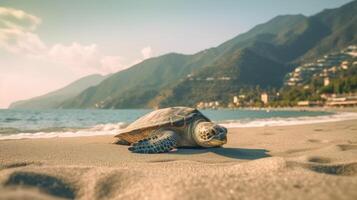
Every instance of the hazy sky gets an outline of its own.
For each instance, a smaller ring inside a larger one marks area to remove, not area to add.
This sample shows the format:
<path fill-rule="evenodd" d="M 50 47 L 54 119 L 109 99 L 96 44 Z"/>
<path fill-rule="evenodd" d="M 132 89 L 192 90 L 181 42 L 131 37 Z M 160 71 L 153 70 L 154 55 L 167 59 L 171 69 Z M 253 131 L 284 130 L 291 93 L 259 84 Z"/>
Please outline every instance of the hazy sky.
<path fill-rule="evenodd" d="M 326 8 L 336 8 L 350 1 L 350 0 L 214 0 L 87 0 L 0 0 L 0 108 L 6 108 L 11 102 L 40 95 L 61 87 L 83 76 L 94 73 L 105 74 L 118 71 L 150 57 L 172 52 L 190 54 L 219 44 L 243 32 L 280 14 L 297 14 L 312 15 Z"/>

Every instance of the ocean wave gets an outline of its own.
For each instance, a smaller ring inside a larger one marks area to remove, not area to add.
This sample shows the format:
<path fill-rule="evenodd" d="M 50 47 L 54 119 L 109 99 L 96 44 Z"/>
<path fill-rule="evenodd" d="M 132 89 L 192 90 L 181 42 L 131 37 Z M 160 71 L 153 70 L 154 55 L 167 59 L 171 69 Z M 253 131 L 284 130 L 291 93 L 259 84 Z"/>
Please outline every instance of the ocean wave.
<path fill-rule="evenodd" d="M 357 119 L 357 113 L 349 113 L 345 112 L 343 113 L 336 113 L 331 115 L 317 116 L 294 117 L 286 118 L 277 117 L 273 118 L 248 120 L 250 119 L 240 120 L 231 120 L 219 122 L 218 123 L 228 128 L 258 127 L 283 126 L 295 125 L 310 124 L 326 122 L 335 122 L 340 121 Z M 67 129 L 50 132 L 38 131 L 40 132 L 27 132 L 10 134 L 4 135 L 0 135 L 0 140 L 30 139 L 43 138 L 70 137 L 98 136 L 103 135 L 113 135 L 117 134 L 119 130 L 124 128 L 129 124 L 122 122 L 118 123 L 112 124 L 100 124 L 95 126 L 91 128 L 83 129 L 73 129 L 71 132 Z"/>
<path fill-rule="evenodd" d="M 19 121 L 22 119 L 14 118 L 8 117 L 10 118 L 6 118 L 2 121 L 7 122 Z"/>
<path fill-rule="evenodd" d="M 120 123 L 112 124 L 100 124 L 93 127 L 92 128 L 75 130 L 71 131 L 60 131 L 47 132 L 43 131 L 35 132 L 29 131 L 31 132 L 25 132 L 13 134 L 4 135 L 0 135 L 0 140 L 5 140 L 26 139 L 46 138 L 67 137 L 81 137 L 90 136 L 109 135 L 113 135 L 117 134 L 118 130 L 119 130 L 127 126 L 127 123 L 121 122 Z"/>
<path fill-rule="evenodd" d="M 233 128 L 256 127 L 260 127 L 281 126 L 300 125 L 307 124 L 311 124 L 327 122 L 333 122 L 357 119 L 357 113 L 348 112 L 345 112 L 341 113 L 337 113 L 329 115 L 319 116 L 312 116 L 292 117 L 284 118 L 278 117 L 261 119 L 249 120 L 230 120 L 222 122 L 220 124 L 228 128 Z"/>

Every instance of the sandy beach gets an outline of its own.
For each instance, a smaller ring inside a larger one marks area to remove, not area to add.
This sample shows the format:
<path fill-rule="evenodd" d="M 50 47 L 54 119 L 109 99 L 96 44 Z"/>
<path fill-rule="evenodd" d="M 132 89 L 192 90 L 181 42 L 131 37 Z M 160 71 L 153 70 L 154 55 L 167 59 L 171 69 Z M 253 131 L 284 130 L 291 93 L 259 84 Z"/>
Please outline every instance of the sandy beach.
<path fill-rule="evenodd" d="M 103 136 L 64 138 L 9 140 L 0 141 L 0 199 L 59 199 L 63 198 L 74 199 L 171 199 L 357 199 L 357 120 L 303 125 L 229 129 L 228 142 L 223 148 L 203 149 L 179 149 L 175 152 L 147 155 L 130 153 L 125 146 L 110 144 L 113 136 Z"/>

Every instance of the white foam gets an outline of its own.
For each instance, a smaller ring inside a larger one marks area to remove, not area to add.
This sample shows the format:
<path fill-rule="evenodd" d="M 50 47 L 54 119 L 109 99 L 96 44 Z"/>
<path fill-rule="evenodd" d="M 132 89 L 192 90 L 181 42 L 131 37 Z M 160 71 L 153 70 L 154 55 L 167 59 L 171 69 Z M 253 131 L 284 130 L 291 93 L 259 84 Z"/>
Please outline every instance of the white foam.
<path fill-rule="evenodd" d="M 331 115 L 317 116 L 292 117 L 288 118 L 283 118 L 279 117 L 263 119 L 258 119 L 249 121 L 245 120 L 234 120 L 226 121 L 220 124 L 228 128 L 254 127 L 260 127 L 281 126 L 298 125 L 307 124 L 311 124 L 327 122 L 333 122 L 357 119 L 357 113 L 347 112 L 343 112 L 345 113 L 336 113 Z"/>
<path fill-rule="evenodd" d="M 246 120 L 231 120 L 220 123 L 222 125 L 228 128 L 251 127 L 259 127 L 282 126 L 310 124 L 326 122 L 335 122 L 340 121 L 357 119 L 357 113 L 343 112 L 345 113 L 338 113 L 330 115 L 320 116 L 312 116 L 284 118 L 278 118 L 280 117 L 264 119 Z M 43 138 L 70 137 L 98 136 L 101 135 L 113 135 L 117 134 L 119 130 L 125 128 L 128 124 L 123 122 L 115 124 L 100 124 L 88 129 L 83 129 L 76 131 L 64 131 L 48 132 L 26 133 L 19 133 L 7 135 L 0 135 L 0 140 L 30 139 Z"/>
<path fill-rule="evenodd" d="M 100 124 L 88 129 L 83 129 L 76 131 L 64 131 L 48 132 L 26 133 L 19 133 L 8 135 L 0 135 L 0 140 L 4 140 L 23 139 L 29 139 L 46 138 L 67 137 L 79 137 L 90 136 L 109 135 L 113 135 L 117 134 L 118 130 L 119 130 L 127 126 L 127 123 L 124 123 L 120 122 L 122 123 L 112 124 Z"/>

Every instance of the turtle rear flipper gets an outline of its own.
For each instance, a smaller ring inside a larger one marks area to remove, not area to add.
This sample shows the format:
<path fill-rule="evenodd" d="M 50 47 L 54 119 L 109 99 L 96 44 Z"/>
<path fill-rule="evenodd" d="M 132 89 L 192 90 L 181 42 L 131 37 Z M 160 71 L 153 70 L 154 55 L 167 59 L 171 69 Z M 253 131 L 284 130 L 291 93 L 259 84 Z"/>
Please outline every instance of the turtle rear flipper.
<path fill-rule="evenodd" d="M 177 147 L 177 142 L 178 136 L 174 131 L 168 130 L 160 130 L 154 135 L 146 138 L 135 143 L 130 147 L 128 149 L 133 152 L 136 153 L 161 153 L 168 152 Z"/>

